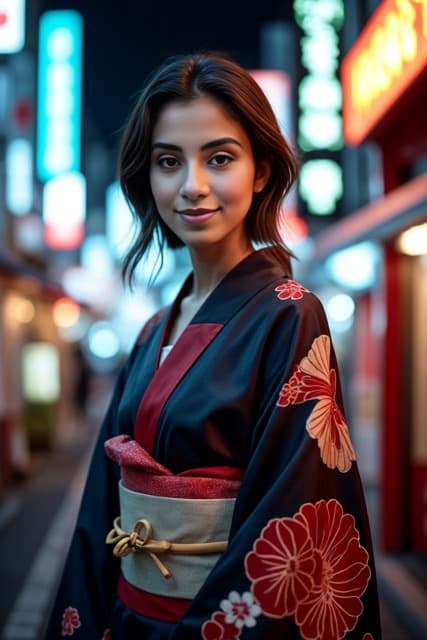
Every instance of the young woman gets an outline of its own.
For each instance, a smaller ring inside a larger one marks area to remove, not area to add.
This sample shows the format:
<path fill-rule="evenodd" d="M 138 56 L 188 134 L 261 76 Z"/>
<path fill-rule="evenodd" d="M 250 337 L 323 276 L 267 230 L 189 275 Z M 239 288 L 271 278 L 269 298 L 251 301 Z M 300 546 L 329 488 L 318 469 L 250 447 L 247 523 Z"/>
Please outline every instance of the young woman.
<path fill-rule="evenodd" d="M 120 184 L 139 225 L 139 234 L 125 261 L 124 272 L 128 280 L 153 240 L 171 247 L 187 246 L 193 267 L 174 303 L 154 316 L 142 330 L 118 380 L 91 465 L 78 521 L 47 636 L 59 637 L 161 640 L 280 638 L 313 640 L 380 639 L 380 630 L 372 548 L 362 488 L 343 410 L 335 357 L 323 308 L 313 292 L 291 279 L 290 256 L 276 229 L 281 201 L 296 177 L 296 162 L 265 97 L 253 78 L 231 59 L 211 52 L 169 59 L 149 78 L 124 132 L 120 156 Z"/>

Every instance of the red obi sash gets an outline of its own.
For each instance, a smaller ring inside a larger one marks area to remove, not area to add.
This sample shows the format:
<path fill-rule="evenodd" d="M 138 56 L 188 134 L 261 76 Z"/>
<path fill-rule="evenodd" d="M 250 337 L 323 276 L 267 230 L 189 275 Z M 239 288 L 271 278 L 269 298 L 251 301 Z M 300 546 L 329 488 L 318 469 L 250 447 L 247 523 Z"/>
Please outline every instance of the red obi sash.
<path fill-rule="evenodd" d="M 221 501 L 228 502 L 237 496 L 243 473 L 240 468 L 224 466 L 200 468 L 174 474 L 168 469 L 156 461 L 152 457 L 139 443 L 127 436 L 122 435 L 106 440 L 105 449 L 108 456 L 120 465 L 121 475 L 121 484 L 125 489 L 148 496 L 176 499 L 179 506 L 179 499 L 189 503 L 207 499 L 206 507 L 211 499 L 213 504 Z M 178 621 L 192 600 L 187 597 L 176 597 L 166 590 L 167 594 L 152 593 L 138 587 L 138 580 L 133 577 L 139 574 L 139 569 L 129 565 L 129 559 L 125 558 L 122 565 L 123 570 L 118 582 L 118 594 L 124 605 L 142 615 L 169 621 Z M 159 529 L 166 525 L 166 531 L 162 534 L 168 536 L 167 525 L 160 516 Z M 150 503 L 154 499 L 146 497 L 145 501 Z M 152 585 L 157 580 L 156 575 L 152 579 Z M 140 555 L 136 562 L 143 562 Z M 134 554 L 131 563 L 137 558 Z"/>

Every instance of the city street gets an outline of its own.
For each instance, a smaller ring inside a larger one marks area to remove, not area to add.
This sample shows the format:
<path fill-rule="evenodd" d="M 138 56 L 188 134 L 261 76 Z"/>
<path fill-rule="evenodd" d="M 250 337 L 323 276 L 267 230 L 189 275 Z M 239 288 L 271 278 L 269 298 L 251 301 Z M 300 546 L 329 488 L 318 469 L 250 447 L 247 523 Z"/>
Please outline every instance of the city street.
<path fill-rule="evenodd" d="M 30 476 L 0 503 L 0 543 L 1 551 L 0 578 L 3 586 L 0 602 L 0 630 L 2 640 L 26 638 L 38 639 L 42 637 L 47 615 L 60 573 L 76 516 L 87 466 L 92 434 L 86 434 L 79 442 L 64 446 L 52 453 L 38 454 L 32 464 Z"/>
<path fill-rule="evenodd" d="M 427 640 L 427 117 L 427 0 L 271 0 L 204 3 L 79 0 L 0 0 L 0 640 L 44 640 L 74 529 L 94 445 L 114 388 L 109 435 L 132 434 L 134 443 L 111 437 L 109 456 L 121 464 L 122 488 L 136 512 L 122 505 L 115 556 L 145 551 L 124 561 L 119 603 L 108 616 L 115 577 L 104 542 L 114 507 L 108 499 L 116 487 L 100 471 L 99 459 L 91 479 L 87 525 L 72 560 L 73 596 L 57 607 L 64 622 L 52 634 L 90 640 L 152 640 L 152 634 L 215 639 L 300 640 L 380 640 L 375 574 L 379 590 L 382 640 Z M 165 570 L 155 578 L 144 569 L 147 552 L 158 565 L 157 551 L 184 568 Z M 145 463 L 133 459 L 135 450 L 145 462 L 153 455 L 161 478 L 147 488 Z M 217 499 L 200 501 L 203 515 L 185 516 L 194 494 Z M 150 508 L 139 493 L 153 492 L 152 542 Z M 228 549 L 207 579 L 218 549 Z"/>

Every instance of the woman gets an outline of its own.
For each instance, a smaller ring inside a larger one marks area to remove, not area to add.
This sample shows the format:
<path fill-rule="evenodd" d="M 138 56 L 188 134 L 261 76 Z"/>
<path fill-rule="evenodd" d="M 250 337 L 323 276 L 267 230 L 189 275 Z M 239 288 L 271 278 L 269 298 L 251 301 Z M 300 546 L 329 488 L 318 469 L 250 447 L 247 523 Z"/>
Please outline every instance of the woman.
<path fill-rule="evenodd" d="M 248 73 L 225 56 L 203 53 L 170 59 L 151 76 L 126 126 L 120 154 L 120 183 L 139 225 L 139 234 L 125 261 L 124 272 L 128 279 L 155 238 L 171 247 L 187 246 L 193 269 L 172 306 L 159 312 L 143 329 L 118 380 L 91 465 L 78 521 L 47 637 L 101 638 L 159 640 L 167 639 L 296 638 L 323 640 L 380 638 L 377 597 L 369 527 L 355 456 L 343 414 L 337 365 L 323 308 L 313 293 L 291 279 L 290 256 L 276 229 L 281 201 L 296 177 L 296 162 L 262 91 Z"/>

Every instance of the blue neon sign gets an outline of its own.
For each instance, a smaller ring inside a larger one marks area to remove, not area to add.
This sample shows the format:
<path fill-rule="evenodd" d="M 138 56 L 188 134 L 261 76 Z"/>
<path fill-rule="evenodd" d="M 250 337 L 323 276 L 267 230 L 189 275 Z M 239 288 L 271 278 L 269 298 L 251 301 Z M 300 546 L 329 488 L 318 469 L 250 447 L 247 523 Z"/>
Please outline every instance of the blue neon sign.
<path fill-rule="evenodd" d="M 48 11 L 41 17 L 39 33 L 38 101 L 37 108 L 37 175 L 42 182 L 67 172 L 80 170 L 81 140 L 82 64 L 82 42 L 83 22 L 80 14 L 72 10 Z"/>

